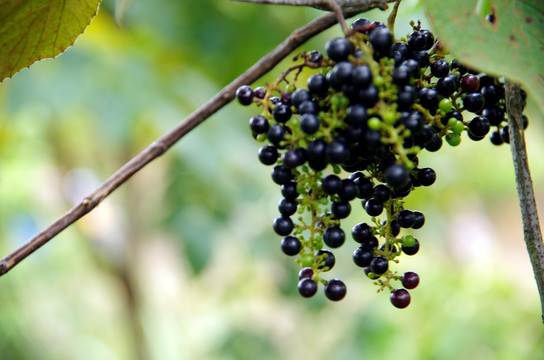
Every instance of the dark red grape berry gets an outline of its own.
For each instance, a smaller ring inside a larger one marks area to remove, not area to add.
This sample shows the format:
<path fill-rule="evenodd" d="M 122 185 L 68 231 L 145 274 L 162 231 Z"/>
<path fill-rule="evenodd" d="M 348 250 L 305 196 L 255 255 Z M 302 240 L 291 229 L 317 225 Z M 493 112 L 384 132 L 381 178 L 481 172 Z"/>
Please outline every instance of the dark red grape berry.
<path fill-rule="evenodd" d="M 301 249 L 301 245 L 300 240 L 293 236 L 288 236 L 284 238 L 283 238 L 281 242 L 281 248 L 284 253 L 289 256 L 293 256 L 298 254 L 299 253 Z"/>
<path fill-rule="evenodd" d="M 327 283 L 325 287 L 325 294 L 328 299 L 333 301 L 337 301 L 341 300 L 345 297 L 346 293 L 347 290 L 345 284 L 340 280 L 336 279 L 332 279 L 327 282 Z"/>
<path fill-rule="evenodd" d="M 301 280 L 300 280 L 297 287 L 299 292 L 303 297 L 308 298 L 314 296 L 316 293 L 318 288 L 317 283 L 313 280 L 309 278 L 305 278 Z"/>
<path fill-rule="evenodd" d="M 273 223 L 273 228 L 276 233 L 277 234 L 281 236 L 285 236 L 290 234 L 292 231 L 294 227 L 294 225 L 292 221 L 289 217 L 283 215 L 276 218 Z"/>
<path fill-rule="evenodd" d="M 385 257 L 380 255 L 373 258 L 370 264 L 370 269 L 374 274 L 381 275 L 385 273 L 388 269 L 388 261 Z"/>
<path fill-rule="evenodd" d="M 323 240 L 326 245 L 331 248 L 337 248 L 344 244 L 345 238 L 345 234 L 343 230 L 339 227 L 337 226 L 333 226 L 326 229 L 323 235 Z"/>
<path fill-rule="evenodd" d="M 329 58 L 334 61 L 338 62 L 347 60 L 348 56 L 352 54 L 354 50 L 353 46 L 350 41 L 345 38 L 335 38 L 328 41 L 325 46 L 325 49 Z"/>
<path fill-rule="evenodd" d="M 236 97 L 238 100 L 240 104 L 245 106 L 250 105 L 253 101 L 254 94 L 253 91 L 249 85 L 241 85 L 236 91 Z"/>
<path fill-rule="evenodd" d="M 390 299 L 392 304 L 396 307 L 400 309 L 406 308 L 410 303 L 411 298 L 409 293 L 407 290 L 403 289 L 395 289 L 391 294 Z"/>
<path fill-rule="evenodd" d="M 310 267 L 305 267 L 300 270 L 298 276 L 299 280 L 301 280 L 305 278 L 312 278 L 314 274 L 314 270 Z"/>
<path fill-rule="evenodd" d="M 479 82 L 478 77 L 477 77 L 473 75 L 469 74 L 463 76 L 460 81 L 460 86 L 463 91 L 469 93 L 476 92 L 479 88 Z"/>
<path fill-rule="evenodd" d="M 407 289 L 413 289 L 417 287 L 420 281 L 420 279 L 417 273 L 413 272 L 405 272 L 401 278 L 401 282 L 403 286 Z"/>

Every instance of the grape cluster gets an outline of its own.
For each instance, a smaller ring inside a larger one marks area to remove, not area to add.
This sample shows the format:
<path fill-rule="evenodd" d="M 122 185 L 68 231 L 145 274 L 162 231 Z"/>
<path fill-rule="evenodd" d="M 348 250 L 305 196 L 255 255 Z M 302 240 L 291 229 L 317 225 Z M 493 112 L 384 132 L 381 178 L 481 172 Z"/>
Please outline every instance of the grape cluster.
<path fill-rule="evenodd" d="M 257 153 L 261 163 L 272 167 L 271 179 L 281 187 L 282 198 L 278 204 L 279 215 L 273 222 L 273 230 L 282 237 L 281 248 L 287 256 L 296 256 L 300 266 L 298 290 L 303 297 L 313 297 L 322 283 L 327 299 L 338 301 L 346 296 L 346 285 L 339 279 L 324 279 L 323 275 L 334 267 L 336 258 L 332 250 L 345 244 L 346 236 L 340 221 L 348 217 L 354 204 L 360 203 L 370 218 L 351 228 L 351 236 L 357 245 L 353 254 L 353 262 L 382 290 L 389 290 L 391 303 L 398 308 L 404 308 L 410 304 L 410 291 L 419 285 L 419 274 L 409 271 L 400 275 L 390 267 L 402 255 L 416 255 L 421 243 L 411 234 L 400 234 L 405 229 L 419 229 L 425 224 L 425 218 L 422 212 L 405 207 L 405 198 L 415 189 L 432 185 L 437 177 L 433 169 L 419 165 L 418 155 L 423 151 L 436 152 L 442 147 L 444 139 L 451 146 L 459 146 L 463 132 L 472 140 L 478 141 L 489 135 L 492 144 L 509 143 L 505 114 L 504 84 L 498 79 L 466 68 L 456 60 L 448 61 L 444 50 L 431 32 L 412 22 L 413 30 L 406 38 L 395 40 L 389 29 L 382 23 L 359 18 L 353 23 L 351 32 L 344 38 L 334 38 L 327 42 L 324 54 L 315 50 L 298 54 L 294 60 L 298 63 L 287 70 L 276 81 L 254 89 L 247 85 L 241 86 L 235 94 L 241 105 L 255 104 L 262 108 L 261 114 L 251 117 L 249 123 L 254 139 L 264 143 Z M 297 77 L 305 70 L 312 71 L 305 86 L 296 88 Z"/>

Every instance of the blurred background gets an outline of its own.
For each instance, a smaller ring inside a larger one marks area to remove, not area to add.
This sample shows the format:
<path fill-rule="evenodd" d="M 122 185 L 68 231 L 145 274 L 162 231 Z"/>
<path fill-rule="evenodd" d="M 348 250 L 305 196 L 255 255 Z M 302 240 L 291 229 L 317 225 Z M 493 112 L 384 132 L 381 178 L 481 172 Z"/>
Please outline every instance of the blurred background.
<path fill-rule="evenodd" d="M 422 154 L 419 163 L 436 169 L 438 180 L 431 188 L 420 188 L 407 199 L 406 207 L 423 211 L 427 220 L 423 229 L 414 232 L 423 246 L 415 257 L 402 256 L 397 272 L 416 271 L 423 281 L 412 293 L 412 304 L 402 311 L 394 307 L 350 260 L 355 244 L 349 241 L 337 252 L 337 265 L 329 275 L 346 281 L 349 295 L 338 304 L 325 300 L 321 291 L 314 299 L 301 299 L 296 290 L 298 267 L 279 248 L 280 239 L 271 229 L 281 194 L 269 176 L 270 169 L 260 164 L 256 156 L 259 146 L 251 136 L 247 121 L 258 110 L 232 103 L 191 132 L 175 147 L 141 171 L 92 212 L 0 279 L 0 360 L 52 359 L 316 359 L 542 359 L 544 338 L 539 299 L 524 241 L 509 147 L 493 147 L 488 140 L 473 143 L 465 136 L 460 147 Z M 318 10 L 234 3 L 226 0 L 174 1 L 132 1 L 119 27 L 114 20 L 115 1 L 104 0 L 97 16 L 74 46 L 54 60 L 43 60 L 0 84 L 0 256 L 6 255 L 57 218 L 163 133 L 168 131 L 296 29 L 321 14 Z M 528 148 L 538 201 L 544 205 L 544 164 L 538 156 L 544 152 L 542 121 L 529 110 Z M 405 1 L 401 5 L 397 34 L 408 33 L 410 19 L 425 19 L 419 1 Z M 302 48 L 322 50 L 327 39 L 341 34 L 338 26 L 316 37 Z M 358 208 L 344 223 L 345 230 L 368 217 Z M 364 17 L 383 21 L 386 14 L 376 10 Z M 259 82 L 275 79 L 287 62 Z"/>

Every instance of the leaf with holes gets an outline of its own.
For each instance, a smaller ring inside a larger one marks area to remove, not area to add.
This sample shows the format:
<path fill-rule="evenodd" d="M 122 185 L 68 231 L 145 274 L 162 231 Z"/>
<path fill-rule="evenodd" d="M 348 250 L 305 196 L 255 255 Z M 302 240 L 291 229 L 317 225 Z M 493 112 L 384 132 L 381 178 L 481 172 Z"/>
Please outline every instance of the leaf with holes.
<path fill-rule="evenodd" d="M 100 0 L 0 0 L 0 81 L 11 76 L 22 69 L 41 59 L 54 57 L 66 50 L 85 29 L 97 11 Z"/>
<path fill-rule="evenodd" d="M 458 1 L 424 0 L 427 16 L 434 31 L 446 48 L 464 64 L 479 70 L 506 77 L 522 84 L 539 105 L 542 112 L 544 112 L 544 0 L 468 0 Z"/>

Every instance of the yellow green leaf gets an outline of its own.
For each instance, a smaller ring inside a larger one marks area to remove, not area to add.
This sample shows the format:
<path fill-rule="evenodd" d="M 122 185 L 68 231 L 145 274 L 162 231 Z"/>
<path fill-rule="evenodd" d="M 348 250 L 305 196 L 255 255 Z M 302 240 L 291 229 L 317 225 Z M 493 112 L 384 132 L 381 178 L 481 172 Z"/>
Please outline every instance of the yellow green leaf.
<path fill-rule="evenodd" d="M 100 0 L 0 0 L 0 81 L 41 59 L 54 57 L 66 50 L 84 30 L 96 14 Z"/>
<path fill-rule="evenodd" d="M 447 49 L 464 64 L 476 69 L 496 75 L 503 76 L 520 83 L 529 93 L 544 113 L 544 0 L 468 0 L 458 1 L 424 0 L 426 12 L 433 29 Z"/>

